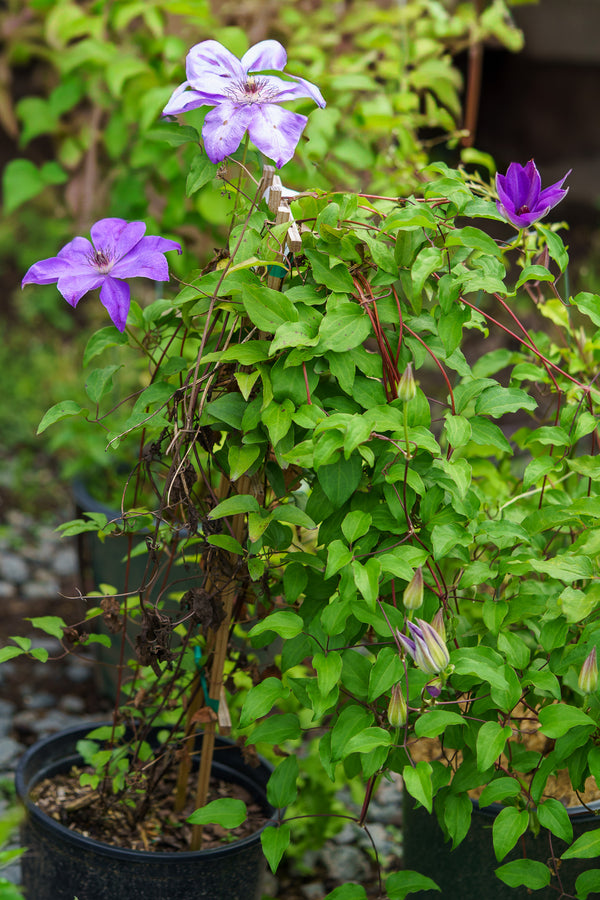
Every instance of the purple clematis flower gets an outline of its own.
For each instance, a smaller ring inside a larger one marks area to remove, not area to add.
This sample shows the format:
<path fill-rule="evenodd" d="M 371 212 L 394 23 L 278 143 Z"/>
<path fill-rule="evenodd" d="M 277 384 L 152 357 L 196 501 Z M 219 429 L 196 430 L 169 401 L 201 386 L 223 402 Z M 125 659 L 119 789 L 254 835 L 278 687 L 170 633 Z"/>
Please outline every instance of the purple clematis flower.
<path fill-rule="evenodd" d="M 118 330 L 124 331 L 130 304 L 130 287 L 123 279 L 143 277 L 159 281 L 168 281 L 169 277 L 167 262 L 163 254 L 176 248 L 181 253 L 181 246 L 175 241 L 160 237 L 144 236 L 146 226 L 144 222 L 128 222 L 119 218 L 107 218 L 98 221 L 91 228 L 92 243 L 84 237 L 76 237 L 61 249 L 56 257 L 40 261 L 31 266 L 22 281 L 22 286 L 29 283 L 46 284 L 56 282 L 59 291 L 69 304 L 75 307 L 82 296 L 91 290 L 100 287 L 100 299 Z"/>
<path fill-rule="evenodd" d="M 427 674 L 437 675 L 445 671 L 449 664 L 449 654 L 444 640 L 431 624 L 421 619 L 417 619 L 417 624 L 408 621 L 408 627 L 411 635 L 410 639 L 396 629 L 396 636 L 400 643 L 413 659 L 418 668 Z"/>
<path fill-rule="evenodd" d="M 499 197 L 496 205 L 499 212 L 505 219 L 520 229 L 529 226 L 543 217 L 566 196 L 568 189 L 562 189 L 562 185 L 572 170 L 568 171 L 562 179 L 549 187 L 541 191 L 541 178 L 533 160 L 530 160 L 524 167 L 517 163 L 510 163 L 506 175 L 496 174 L 496 186 Z"/>
<path fill-rule="evenodd" d="M 216 40 L 206 40 L 192 47 L 187 56 L 186 69 L 187 80 L 177 88 L 163 110 L 163 115 L 173 115 L 202 106 L 214 107 L 205 117 L 202 134 L 207 155 L 214 164 L 220 162 L 237 149 L 246 131 L 257 148 L 280 167 L 292 157 L 308 118 L 282 108 L 277 104 L 300 98 L 310 98 L 323 108 L 326 104 L 317 86 L 301 78 L 289 75 L 294 81 L 285 80 L 276 76 L 251 74 L 269 70 L 283 71 L 287 61 L 286 50 L 277 40 L 262 41 L 250 48 L 240 60 Z"/>

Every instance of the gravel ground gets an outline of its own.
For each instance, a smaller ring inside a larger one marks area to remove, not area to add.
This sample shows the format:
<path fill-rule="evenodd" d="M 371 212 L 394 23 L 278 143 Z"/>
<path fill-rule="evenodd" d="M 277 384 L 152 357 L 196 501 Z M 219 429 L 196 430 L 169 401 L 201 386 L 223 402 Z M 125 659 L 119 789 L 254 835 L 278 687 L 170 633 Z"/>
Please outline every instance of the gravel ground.
<path fill-rule="evenodd" d="M 106 718 L 109 706 L 96 689 L 92 666 L 71 656 L 45 664 L 17 658 L 0 665 L 0 815 L 9 802 L 15 764 L 24 750 L 42 736 L 82 722 Z M 0 522 L 0 597 L 4 611 L 0 646 L 4 646 L 9 635 L 28 634 L 27 616 L 58 615 L 71 622 L 82 604 L 77 598 L 78 566 L 75 544 L 59 538 L 51 524 L 37 525 L 33 518 L 16 509 L 3 512 Z M 265 898 L 276 900 L 320 900 L 337 885 L 351 881 L 364 885 L 370 899 L 381 897 L 373 850 L 373 844 L 386 871 L 398 868 L 401 851 L 401 796 L 399 783 L 383 781 L 374 798 L 365 830 L 350 822 L 321 848 L 309 849 L 304 856 L 281 867 L 276 877 L 268 874 L 264 885 Z M 62 651 L 58 641 L 31 630 L 34 645 L 46 647 L 52 657 L 61 657 Z M 20 876 L 19 863 L 14 863 L 0 873 L 18 885 Z M 354 808 L 350 796 L 342 794 L 340 798 L 350 809 Z"/>

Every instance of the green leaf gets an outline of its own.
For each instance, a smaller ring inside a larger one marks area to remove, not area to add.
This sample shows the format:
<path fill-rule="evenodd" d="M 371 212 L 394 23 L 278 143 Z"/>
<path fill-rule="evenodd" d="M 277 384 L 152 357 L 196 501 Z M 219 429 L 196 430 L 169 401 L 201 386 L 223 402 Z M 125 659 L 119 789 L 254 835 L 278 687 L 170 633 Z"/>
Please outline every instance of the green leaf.
<path fill-rule="evenodd" d="M 347 514 L 341 524 L 342 532 L 350 544 L 367 533 L 372 523 L 372 517 L 370 513 L 365 512 L 358 510 L 354 510 Z"/>
<path fill-rule="evenodd" d="M 594 858 L 600 856 L 600 828 L 585 833 L 576 839 L 574 843 L 562 854 L 561 859 L 582 858 Z"/>
<path fill-rule="evenodd" d="M 27 652 L 25 649 L 19 647 L 7 646 L 0 649 L 0 663 L 2 663 L 22 655 Z"/>
<path fill-rule="evenodd" d="M 66 624 L 62 618 L 55 616 L 44 616 L 33 618 L 26 617 L 26 621 L 30 621 L 33 626 L 43 631 L 47 634 L 57 638 L 60 640 L 63 636 L 64 628 L 66 628 Z"/>
<path fill-rule="evenodd" d="M 292 754 L 279 763 L 270 777 L 267 786 L 267 800 L 277 809 L 282 809 L 290 805 L 295 801 L 297 794 L 298 762 L 296 755 Z"/>
<path fill-rule="evenodd" d="M 490 782 L 483 790 L 478 800 L 479 806 L 484 807 L 494 803 L 498 803 L 507 798 L 517 796 L 521 791 L 520 785 L 516 779 L 508 777 L 501 777 Z"/>
<path fill-rule="evenodd" d="M 30 161 L 25 159 L 13 159 L 6 164 L 2 175 L 3 203 L 5 213 L 10 214 L 24 203 L 41 193 L 48 185 L 63 183 L 67 180 L 67 175 L 55 161 L 47 163 L 39 169 Z"/>
<path fill-rule="evenodd" d="M 528 281 L 554 281 L 554 277 L 550 271 L 543 266 L 537 265 L 531 265 L 524 268 L 515 286 L 516 290 Z"/>
<path fill-rule="evenodd" d="M 346 294 L 354 292 L 354 282 L 346 266 L 339 264 L 332 267 L 329 264 L 329 259 L 326 255 L 316 251 L 307 250 L 304 252 L 310 264 L 314 279 L 317 283 L 324 285 L 332 292 Z"/>
<path fill-rule="evenodd" d="M 359 454 L 354 454 L 347 460 L 340 454 L 334 463 L 318 467 L 317 478 L 327 497 L 336 508 L 340 508 L 355 491 L 361 481 L 362 473 L 362 462 Z"/>
<path fill-rule="evenodd" d="M 473 806 L 467 792 L 457 794 L 451 793 L 445 798 L 444 809 L 444 823 L 453 842 L 452 850 L 457 847 L 466 836 L 469 830 L 473 810 Z"/>
<path fill-rule="evenodd" d="M 260 454 L 261 449 L 260 445 L 255 444 L 249 445 L 241 445 L 231 444 L 228 451 L 229 472 L 231 481 L 235 481 L 248 471 L 254 463 Z"/>
<path fill-rule="evenodd" d="M 332 309 L 322 319 L 319 330 L 319 342 L 317 346 L 318 353 L 323 354 L 327 351 L 338 353 L 345 353 L 362 345 L 364 341 L 371 333 L 371 322 L 359 303 L 342 302 Z"/>
<path fill-rule="evenodd" d="M 218 519 L 226 516 L 244 514 L 250 512 L 258 512 L 260 508 L 257 500 L 253 495 L 236 495 L 222 501 L 212 510 L 208 514 L 208 519 Z"/>
<path fill-rule="evenodd" d="M 292 424 L 292 415 L 294 407 L 290 399 L 285 399 L 281 405 L 272 401 L 264 408 L 261 414 L 261 419 L 268 431 L 272 445 L 276 446 L 279 442 L 288 432 Z"/>
<path fill-rule="evenodd" d="M 534 860 L 522 859 L 518 859 L 510 862 L 496 869 L 495 873 L 498 877 L 502 881 L 510 887 L 524 886 L 532 890 L 537 890 L 546 887 L 550 882 L 551 874 L 549 868 L 542 863 Z"/>
<path fill-rule="evenodd" d="M 600 327 L 600 295 L 587 292 L 581 292 L 571 299 L 579 310 L 587 315 L 596 326 Z"/>
<path fill-rule="evenodd" d="M 150 129 L 146 133 L 146 138 L 152 140 L 161 141 L 165 141 L 172 146 L 179 146 L 187 142 L 199 143 L 200 138 L 196 129 L 190 126 L 183 126 L 176 124 L 163 122 L 155 128 Z"/>
<path fill-rule="evenodd" d="M 98 330 L 89 339 L 86 345 L 83 358 L 83 366 L 86 367 L 92 359 L 99 355 L 106 349 L 116 346 L 126 344 L 128 340 L 127 334 L 119 332 L 114 326 L 108 326 Z"/>
<path fill-rule="evenodd" d="M 379 593 L 379 580 L 381 569 L 381 564 L 377 558 L 372 557 L 361 563 L 357 560 L 352 560 L 352 570 L 356 586 L 364 598 L 371 608 L 375 608 L 376 603 Z"/>
<path fill-rule="evenodd" d="M 344 757 L 354 752 L 365 753 L 370 753 L 374 750 L 380 747 L 386 747 L 391 744 L 392 738 L 390 732 L 377 726 L 373 726 L 365 729 L 359 733 L 352 736 L 348 741 L 344 749 Z"/>
<path fill-rule="evenodd" d="M 506 743 L 512 732 L 509 726 L 502 727 L 499 723 L 490 721 L 485 723 L 480 729 L 477 736 L 477 768 L 479 772 L 483 772 L 490 768 L 502 753 Z"/>
<path fill-rule="evenodd" d="M 575 887 L 578 900 L 585 900 L 592 893 L 600 894 L 600 869 L 592 869 L 582 873 L 577 877 Z"/>
<path fill-rule="evenodd" d="M 415 295 L 419 295 L 423 288 L 427 279 L 435 270 L 443 268 L 444 262 L 443 254 L 441 249 L 436 247 L 427 246 L 419 252 L 411 267 L 411 272 L 412 284 Z"/>
<path fill-rule="evenodd" d="M 194 158 L 187 176 L 185 192 L 187 197 L 191 196 L 200 189 L 215 178 L 218 168 L 216 164 L 212 163 L 205 153 L 199 151 Z"/>
<path fill-rule="evenodd" d="M 258 725 L 252 733 L 249 740 L 252 744 L 262 742 L 272 745 L 278 745 L 283 743 L 288 740 L 298 740 L 301 736 L 301 729 L 297 716 L 291 713 L 277 714 L 269 717 Z"/>
<path fill-rule="evenodd" d="M 304 629 L 304 623 L 301 617 L 290 610 L 280 610 L 271 614 L 256 624 L 249 632 L 249 637 L 254 637 L 265 632 L 271 631 L 279 635 L 285 639 L 289 639 L 298 635 Z"/>
<path fill-rule="evenodd" d="M 427 762 L 422 760 L 418 762 L 416 766 L 406 765 L 404 766 L 402 775 L 405 788 L 411 796 L 424 806 L 430 814 L 432 811 L 433 795 L 432 774 L 432 766 Z"/>
<path fill-rule="evenodd" d="M 417 737 L 422 737 L 431 738 L 436 737 L 443 733 L 447 727 L 454 725 L 465 725 L 465 720 L 462 716 L 455 712 L 438 709 L 430 709 L 421 715 L 415 724 L 415 733 Z"/>
<path fill-rule="evenodd" d="M 324 900 L 367 900 L 367 895 L 364 887 L 355 883 L 347 883 L 342 885 L 338 885 L 334 890 L 325 895 Z"/>
<path fill-rule="evenodd" d="M 518 810 L 514 807 L 505 807 L 500 812 L 494 821 L 492 830 L 494 851 L 498 861 L 504 858 L 509 851 L 514 847 L 519 838 L 527 829 L 529 822 L 529 815 L 527 811 L 523 810 Z"/>
<path fill-rule="evenodd" d="M 371 670 L 369 678 L 368 697 L 368 701 L 371 702 L 385 693 L 395 684 L 401 681 L 404 674 L 404 668 L 397 650 L 390 647 L 384 647 L 379 652 L 376 660 Z"/>
<path fill-rule="evenodd" d="M 263 851 L 272 872 L 275 873 L 282 857 L 290 842 L 290 827 L 286 824 L 282 824 L 278 826 L 270 826 L 264 829 L 261 834 L 261 842 Z"/>
<path fill-rule="evenodd" d="M 391 873 L 387 878 L 385 884 L 386 888 L 386 892 L 390 900 L 403 900 L 410 894 L 425 890 L 432 890 L 441 891 L 440 887 L 430 878 L 414 871 L 408 870 Z"/>
<path fill-rule="evenodd" d="M 68 400 L 59 402 L 50 408 L 44 415 L 41 420 L 36 433 L 40 434 L 44 431 L 52 424 L 65 418 L 78 415 L 87 415 L 89 409 L 81 407 L 77 402 Z"/>
<path fill-rule="evenodd" d="M 489 415 L 496 419 L 506 413 L 524 410 L 533 410 L 537 408 L 537 400 L 521 389 L 515 388 L 507 388 L 496 385 L 485 389 L 475 402 L 475 412 L 479 415 Z"/>
<path fill-rule="evenodd" d="M 99 403 L 103 396 L 111 390 L 113 385 L 113 375 L 122 367 L 118 365 L 112 365 L 107 367 L 98 369 L 91 371 L 86 381 L 85 386 L 86 392 L 90 400 L 95 404 Z"/>
<path fill-rule="evenodd" d="M 208 803 L 203 807 L 195 811 L 188 817 L 187 821 L 192 824 L 218 824 L 225 828 L 235 828 L 242 824 L 247 818 L 247 811 L 246 804 L 241 800 L 233 798 L 219 798 Z"/>
<path fill-rule="evenodd" d="M 537 809 L 539 823 L 557 837 L 570 844 L 573 839 L 573 827 L 570 818 L 566 809 L 561 802 L 553 798 L 549 798 L 539 805 Z"/>
<path fill-rule="evenodd" d="M 313 658 L 313 665 L 317 673 L 319 689 L 322 696 L 327 696 L 334 687 L 339 681 L 342 670 L 342 660 L 340 652 L 332 651 L 326 654 L 320 653 L 316 653 Z"/>
<path fill-rule="evenodd" d="M 333 727 L 331 734 L 331 755 L 333 760 L 340 760 L 343 756 L 347 742 L 355 735 L 361 732 L 372 724 L 373 716 L 370 712 L 354 703 L 350 703 L 343 707 Z"/>
<path fill-rule="evenodd" d="M 595 726 L 594 720 L 579 708 L 570 706 L 563 703 L 549 705 L 539 711 L 540 731 L 550 738 L 557 738 L 563 736 L 572 728 L 582 725 L 590 725 L 590 733 Z"/>
<path fill-rule="evenodd" d="M 295 306 L 292 302 L 284 293 L 276 291 L 264 286 L 249 284 L 244 286 L 242 293 L 242 301 L 248 315 L 253 323 L 261 330 L 274 334 L 278 327 L 285 322 L 297 322 L 299 317 Z"/>
<path fill-rule="evenodd" d="M 340 569 L 344 568 L 352 561 L 353 555 L 352 551 L 340 540 L 334 540 L 329 545 L 327 549 L 327 565 L 325 573 L 326 580 L 338 572 Z"/>
<path fill-rule="evenodd" d="M 272 711 L 277 702 L 289 696 L 289 688 L 285 687 L 279 679 L 274 677 L 270 677 L 251 688 L 246 697 L 240 715 L 239 724 L 242 728 Z"/>

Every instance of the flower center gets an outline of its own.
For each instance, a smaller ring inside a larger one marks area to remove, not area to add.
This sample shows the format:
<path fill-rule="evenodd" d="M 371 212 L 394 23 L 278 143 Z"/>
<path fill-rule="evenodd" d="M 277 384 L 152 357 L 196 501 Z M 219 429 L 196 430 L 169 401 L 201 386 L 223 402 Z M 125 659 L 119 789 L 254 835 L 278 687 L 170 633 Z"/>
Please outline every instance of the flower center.
<path fill-rule="evenodd" d="M 110 251 L 101 248 L 95 250 L 89 257 L 90 264 L 102 274 L 107 274 L 112 268 L 114 261 L 110 252 Z"/>
<path fill-rule="evenodd" d="M 517 215 L 520 215 L 529 213 L 530 211 L 529 207 L 526 205 L 522 205 L 517 211 Z"/>
<path fill-rule="evenodd" d="M 234 102 L 245 105 L 269 103 L 277 95 L 277 89 L 270 85 L 267 79 L 256 78 L 252 75 L 247 75 L 245 81 L 235 83 L 231 85 L 229 95 Z"/>

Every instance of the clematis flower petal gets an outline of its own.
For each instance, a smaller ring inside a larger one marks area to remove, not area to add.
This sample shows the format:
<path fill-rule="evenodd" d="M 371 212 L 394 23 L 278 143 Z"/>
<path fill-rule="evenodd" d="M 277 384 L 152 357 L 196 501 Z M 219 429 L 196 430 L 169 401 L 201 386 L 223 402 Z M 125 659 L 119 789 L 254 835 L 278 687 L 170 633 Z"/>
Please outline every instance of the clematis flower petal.
<path fill-rule="evenodd" d="M 245 133 L 248 128 L 253 110 L 249 107 L 241 107 L 230 101 L 224 101 L 206 115 L 202 131 L 206 152 L 210 160 L 214 163 L 219 163 L 238 148 Z"/>
<path fill-rule="evenodd" d="M 186 57 L 186 73 L 188 80 L 193 83 L 216 77 L 224 79 L 244 79 L 246 71 L 238 58 L 230 51 L 217 41 L 210 39 L 200 42 L 191 48 Z"/>
<path fill-rule="evenodd" d="M 57 256 L 33 264 L 28 270 L 22 280 L 22 286 L 30 283 L 43 284 L 48 284 L 56 282 L 61 276 L 67 274 L 70 269 L 68 261 Z"/>
<path fill-rule="evenodd" d="M 282 44 L 275 40 L 265 40 L 256 44 L 247 51 L 241 59 L 241 65 L 245 72 L 259 72 L 267 70 L 283 71 L 287 62 L 287 54 Z"/>
<path fill-rule="evenodd" d="M 100 293 L 100 300 L 107 310 L 113 322 L 119 331 L 123 332 L 125 328 L 130 305 L 130 290 L 129 286 L 126 282 L 110 277 L 106 277 L 102 286 Z"/>
<path fill-rule="evenodd" d="M 562 186 L 567 177 L 571 174 L 572 170 L 571 168 L 563 178 L 547 188 L 541 191 L 539 198 L 539 203 L 544 205 L 548 204 L 550 209 L 564 198 L 569 189 L 562 189 Z"/>
<path fill-rule="evenodd" d="M 89 274 L 84 274 L 70 273 L 59 278 L 57 282 L 57 288 L 66 301 L 72 306 L 75 307 L 81 298 L 90 291 L 102 285 L 106 277 L 98 272 L 89 271 Z"/>
<path fill-rule="evenodd" d="M 120 260 L 112 267 L 110 275 L 118 279 L 137 277 L 145 277 L 157 281 L 165 281 L 169 280 L 168 264 L 163 254 L 156 251 L 140 249 L 136 246 L 133 251 Z"/>
<path fill-rule="evenodd" d="M 95 249 L 102 249 L 107 252 L 114 253 L 119 237 L 127 226 L 127 220 L 112 217 L 99 220 L 91 227 L 90 232 Z M 142 225 L 145 231 L 145 223 L 132 223 L 133 224 Z"/>
<path fill-rule="evenodd" d="M 187 90 L 190 83 L 186 81 L 175 90 L 162 112 L 162 116 L 176 115 L 204 105 L 215 105 L 215 103 L 209 102 L 202 93 L 191 89 Z"/>
<path fill-rule="evenodd" d="M 294 154 L 296 147 L 307 121 L 307 117 L 301 115 L 282 108 L 274 104 L 254 107 L 248 126 L 248 131 L 251 139 L 258 149 L 275 162 L 278 168 L 285 164 Z"/>
<path fill-rule="evenodd" d="M 277 102 L 284 102 L 288 100 L 307 98 L 312 99 L 319 107 L 324 108 L 326 103 L 318 87 L 307 80 L 296 76 L 289 76 L 294 78 L 293 82 L 282 79 L 275 76 L 269 76 L 273 82 L 278 82 L 280 86 L 280 91 L 277 97 Z"/>

